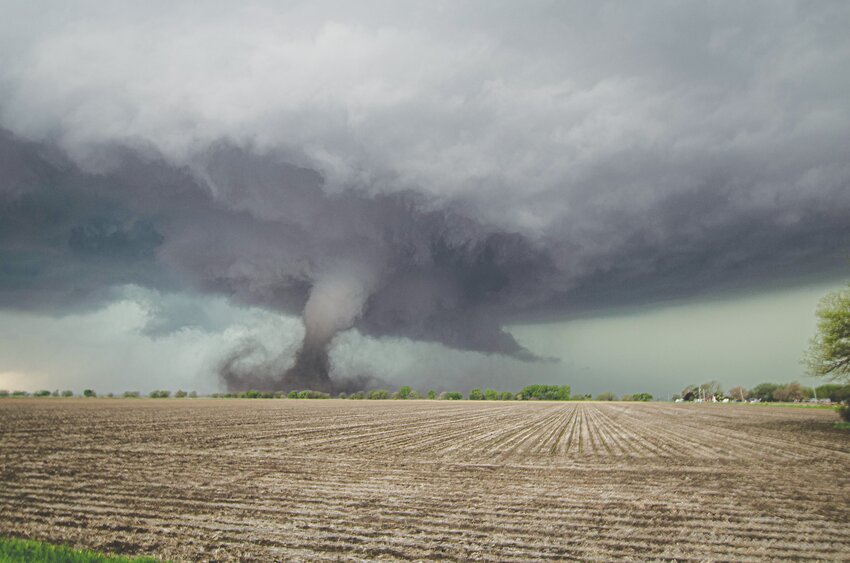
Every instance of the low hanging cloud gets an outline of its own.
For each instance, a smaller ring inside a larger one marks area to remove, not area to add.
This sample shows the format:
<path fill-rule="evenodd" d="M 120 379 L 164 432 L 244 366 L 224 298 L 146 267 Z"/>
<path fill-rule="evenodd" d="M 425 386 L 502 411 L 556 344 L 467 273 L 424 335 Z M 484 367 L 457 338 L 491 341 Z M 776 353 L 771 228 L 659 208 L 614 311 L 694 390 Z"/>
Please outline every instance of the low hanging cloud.
<path fill-rule="evenodd" d="M 346 387 L 331 378 L 328 352 L 337 333 L 353 328 L 370 337 L 400 337 L 532 361 L 538 359 L 502 328 L 508 322 L 560 318 L 571 313 L 763 285 L 841 270 L 850 251 L 850 105 L 845 94 L 850 86 L 850 10 L 845 3 L 713 5 L 535 3 L 528 6 L 468 3 L 447 5 L 376 3 L 370 7 L 328 3 L 179 6 L 17 5 L 0 29 L 0 307 L 58 314 L 111 302 L 117 288 L 132 284 L 161 292 L 197 292 L 227 296 L 232 302 L 303 317 L 305 340 L 296 357 L 269 357 L 249 343 L 224 361 L 221 373 L 229 387 Z M 151 324 L 152 335 L 180 324 L 171 313 L 169 323 Z"/>

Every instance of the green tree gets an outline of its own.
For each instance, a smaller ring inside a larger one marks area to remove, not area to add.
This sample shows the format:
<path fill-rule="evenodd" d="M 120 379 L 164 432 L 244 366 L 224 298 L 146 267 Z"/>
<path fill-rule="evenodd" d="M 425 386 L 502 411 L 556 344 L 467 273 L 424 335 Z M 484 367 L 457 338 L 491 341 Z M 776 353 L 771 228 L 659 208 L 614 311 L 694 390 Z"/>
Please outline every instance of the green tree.
<path fill-rule="evenodd" d="M 406 399 L 410 398 L 411 390 L 412 392 L 411 387 L 407 386 L 402 386 L 398 391 L 398 398 L 401 399 Z"/>
<path fill-rule="evenodd" d="M 562 401 L 566 401 L 570 400 L 571 394 L 571 389 L 569 385 L 558 386 L 552 385 L 532 385 L 524 387 L 520 393 L 523 400 L 539 400 Z"/>
<path fill-rule="evenodd" d="M 184 398 L 188 395 L 187 394 L 185 391 L 181 390 L 177 390 L 175 393 L 175 398 Z"/>
<path fill-rule="evenodd" d="M 69 390 L 64 390 L 61 392 L 61 396 L 64 397 L 73 397 L 73 391 Z"/>
<path fill-rule="evenodd" d="M 469 397 L 468 395 L 469 400 L 483 400 L 486 398 L 485 397 L 481 390 L 477 388 L 470 390 L 469 395 Z"/>
<path fill-rule="evenodd" d="M 84 389 L 83 394 L 84 397 L 95 397 L 97 396 L 95 391 L 91 389 Z"/>
<path fill-rule="evenodd" d="M 652 401 L 653 397 L 651 394 L 647 393 L 643 392 L 645 393 L 637 393 L 632 395 L 632 400 L 637 401 L 647 402 Z"/>
<path fill-rule="evenodd" d="M 437 398 L 437 394 L 435 390 L 434 389 L 430 389 L 427 394 L 427 398 L 430 400 L 433 400 Z"/>
<path fill-rule="evenodd" d="M 750 391 L 750 396 L 765 402 L 770 402 L 774 401 L 773 392 L 781 386 L 777 384 L 766 382 L 758 385 Z"/>
<path fill-rule="evenodd" d="M 368 395 L 368 399 L 375 400 L 384 400 L 390 398 L 390 393 L 385 390 L 379 389 L 377 390 L 370 391 Z"/>
<path fill-rule="evenodd" d="M 299 392 L 295 390 L 293 390 L 288 393 L 287 398 L 292 399 L 298 399 L 299 397 Z"/>
<path fill-rule="evenodd" d="M 489 401 L 499 400 L 499 392 L 493 389 L 487 389 L 484 393 L 485 399 Z"/>
<path fill-rule="evenodd" d="M 822 299 L 816 312 L 818 322 L 816 335 L 811 340 L 807 356 L 808 372 L 813 375 L 829 377 L 834 380 L 850 381 L 850 288 L 829 294 Z"/>
<path fill-rule="evenodd" d="M 500 400 L 514 400 L 515 398 L 515 393 L 509 391 L 505 391 L 500 394 Z"/>

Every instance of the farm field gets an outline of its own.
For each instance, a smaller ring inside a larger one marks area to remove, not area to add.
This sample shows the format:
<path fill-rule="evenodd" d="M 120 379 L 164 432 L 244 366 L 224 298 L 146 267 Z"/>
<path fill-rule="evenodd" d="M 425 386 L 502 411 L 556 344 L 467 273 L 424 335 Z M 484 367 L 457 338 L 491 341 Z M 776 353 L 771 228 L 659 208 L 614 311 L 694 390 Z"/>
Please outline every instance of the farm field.
<path fill-rule="evenodd" d="M 0 536 L 29 538 L 124 554 L 151 555 L 177 560 L 470 559 L 509 561 L 581 559 L 776 560 L 789 559 L 850 560 L 850 433 L 834 428 L 835 413 L 817 409 L 752 408 L 748 406 L 615 403 L 484 402 L 449 401 L 12 399 L 0 401 Z"/>

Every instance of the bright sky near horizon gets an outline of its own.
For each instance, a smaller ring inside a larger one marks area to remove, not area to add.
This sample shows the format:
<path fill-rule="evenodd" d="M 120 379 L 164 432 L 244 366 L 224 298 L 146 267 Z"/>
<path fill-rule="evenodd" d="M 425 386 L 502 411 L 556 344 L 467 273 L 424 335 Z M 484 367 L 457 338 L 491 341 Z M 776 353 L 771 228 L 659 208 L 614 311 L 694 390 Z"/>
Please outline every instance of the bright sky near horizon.
<path fill-rule="evenodd" d="M 387 382 L 424 389 L 435 386 L 441 389 L 488 387 L 516 390 L 531 382 L 570 384 L 576 392 L 597 394 L 604 391 L 627 393 L 648 391 L 659 397 L 669 397 L 687 384 L 718 380 L 727 389 L 740 384 L 749 388 L 762 381 L 785 382 L 796 380 L 812 386 L 823 382 L 807 376 L 800 360 L 817 323 L 813 312 L 823 294 L 845 287 L 842 283 L 821 283 L 699 302 L 668 304 L 567 321 L 509 327 L 521 343 L 537 354 L 560 361 L 532 364 L 473 353 L 453 351 L 397 339 L 380 342 L 354 334 L 340 336 L 335 357 L 340 370 L 372 369 Z M 0 315 L 0 357 L 5 358 L 0 377 L 0 389 L 71 389 L 79 392 L 88 386 L 106 392 L 179 388 L 207 393 L 220 390 L 213 368 L 221 350 L 249 334 L 268 339 L 270 348 L 281 334 L 293 349 L 303 332 L 296 318 L 286 323 L 258 311 L 248 315 L 243 312 L 217 330 L 186 329 L 153 340 L 139 331 L 147 321 L 144 307 L 131 300 L 101 310 L 59 319 L 30 314 Z M 228 308 L 223 302 L 211 304 L 224 316 Z"/>

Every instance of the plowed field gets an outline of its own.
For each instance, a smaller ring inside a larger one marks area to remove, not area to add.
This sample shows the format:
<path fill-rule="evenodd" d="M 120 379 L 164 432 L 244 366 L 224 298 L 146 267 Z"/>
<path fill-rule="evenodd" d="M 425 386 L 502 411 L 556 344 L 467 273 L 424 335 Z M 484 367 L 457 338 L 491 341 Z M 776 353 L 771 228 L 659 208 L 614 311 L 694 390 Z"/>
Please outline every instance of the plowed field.
<path fill-rule="evenodd" d="M 149 554 L 177 560 L 410 559 L 528 561 L 575 559 L 779 560 L 784 559 L 850 560 L 850 433 L 832 427 L 836 415 L 832 411 L 748 406 L 597 403 L 286 400 L 228 400 L 10 399 L 0 401 L 0 533 L 122 553 Z"/>

